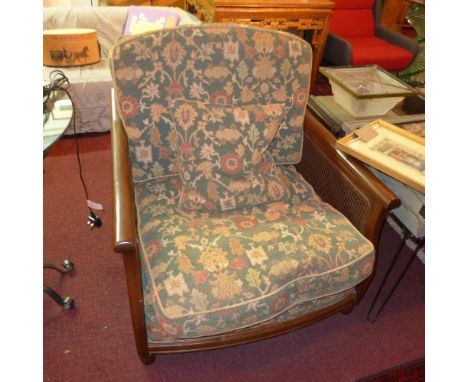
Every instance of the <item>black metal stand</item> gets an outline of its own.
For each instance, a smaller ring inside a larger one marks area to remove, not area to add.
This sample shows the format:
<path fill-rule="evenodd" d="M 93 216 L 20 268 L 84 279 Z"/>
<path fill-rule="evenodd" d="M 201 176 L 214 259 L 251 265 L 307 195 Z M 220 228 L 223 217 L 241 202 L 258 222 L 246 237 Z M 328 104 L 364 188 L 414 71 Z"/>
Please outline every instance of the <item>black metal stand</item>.
<path fill-rule="evenodd" d="M 74 299 L 70 297 L 63 298 L 53 289 L 44 284 L 43 287 L 43 292 L 53 299 L 56 303 L 63 307 L 66 310 L 70 310 L 74 308 Z M 50 263 L 44 263 L 43 266 L 44 269 L 53 269 L 63 274 L 68 274 L 74 269 L 74 265 L 71 261 L 66 259 L 63 263 L 63 269 L 59 268 L 54 265 Z"/>
<path fill-rule="evenodd" d="M 56 75 L 55 77 L 51 78 L 51 84 L 43 87 L 44 104 L 43 102 L 44 126 L 49 118 L 48 105 L 48 101 L 52 98 L 63 99 L 71 101 L 70 96 L 66 88 L 68 86 L 62 87 L 62 80 L 68 83 L 68 80 L 61 71 L 54 71 Z M 60 124 L 60 132 L 52 136 L 50 140 L 46 140 L 43 150 L 43 158 L 45 158 L 54 144 L 56 144 L 65 133 L 66 130 L 73 121 L 73 129 L 74 125 L 75 111 L 72 102 L 72 113 L 68 116 L 68 120 L 64 120 L 64 124 Z M 74 308 L 74 299 L 70 297 L 62 298 L 55 290 L 44 284 L 43 285 L 43 292 L 50 297 L 65 310 L 70 310 Z M 69 273 L 74 269 L 74 265 L 70 260 L 66 259 L 63 262 L 63 269 L 60 268 L 50 263 L 43 263 L 43 269 L 52 269 L 64 275 Z M 43 168 L 43 173 L 45 173 L 45 168 Z M 44 134 L 42 139 L 45 139 Z"/>
<path fill-rule="evenodd" d="M 390 213 L 389 215 L 398 225 L 403 231 L 403 237 L 401 242 L 381 283 L 372 303 L 367 316 L 368 321 L 372 323 L 376 321 L 377 318 L 384 308 L 396 289 L 416 257 L 418 252 L 425 243 L 424 237 L 420 238 L 415 237 L 394 214 Z M 394 268 L 397 261 L 407 240 L 412 240 L 416 244 L 416 248 L 413 251 L 410 258 L 384 301 L 376 313 L 372 315 L 372 312 L 377 301 L 389 276 Z"/>

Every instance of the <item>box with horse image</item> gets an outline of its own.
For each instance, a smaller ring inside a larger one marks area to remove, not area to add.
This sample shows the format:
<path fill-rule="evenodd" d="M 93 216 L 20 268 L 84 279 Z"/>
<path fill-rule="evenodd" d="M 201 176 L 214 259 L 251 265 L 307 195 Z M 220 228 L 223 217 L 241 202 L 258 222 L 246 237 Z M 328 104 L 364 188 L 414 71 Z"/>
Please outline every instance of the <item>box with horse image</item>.
<path fill-rule="evenodd" d="M 100 61 L 100 53 L 96 30 L 85 28 L 68 28 L 66 29 L 49 29 L 43 31 L 43 64 L 47 66 L 62 67 L 66 67 L 87 65 L 96 63 Z"/>

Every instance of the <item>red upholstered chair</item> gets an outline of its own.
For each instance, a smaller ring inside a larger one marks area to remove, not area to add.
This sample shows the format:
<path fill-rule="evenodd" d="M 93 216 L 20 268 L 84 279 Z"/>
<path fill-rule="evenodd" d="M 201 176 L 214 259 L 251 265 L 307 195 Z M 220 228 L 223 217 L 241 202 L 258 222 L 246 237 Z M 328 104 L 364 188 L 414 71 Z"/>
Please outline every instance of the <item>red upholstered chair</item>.
<path fill-rule="evenodd" d="M 380 23 L 382 0 L 336 0 L 331 22 L 330 31 L 324 53 L 324 59 L 336 65 L 347 65 L 360 66 L 372 64 L 376 64 L 389 71 L 396 71 L 404 69 L 412 62 L 418 51 L 417 41 L 384 27 Z"/>

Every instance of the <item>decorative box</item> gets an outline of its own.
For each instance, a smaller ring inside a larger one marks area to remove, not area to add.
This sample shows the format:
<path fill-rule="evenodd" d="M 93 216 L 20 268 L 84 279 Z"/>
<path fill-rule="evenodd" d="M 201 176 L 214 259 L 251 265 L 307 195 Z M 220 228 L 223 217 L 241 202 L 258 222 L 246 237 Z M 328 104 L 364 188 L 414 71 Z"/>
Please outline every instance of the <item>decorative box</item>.
<path fill-rule="evenodd" d="M 416 93 L 414 89 L 386 71 L 378 66 L 374 65 L 372 66 L 358 67 L 321 67 L 320 72 L 328 78 L 330 82 L 335 101 L 351 114 L 355 117 L 380 116 L 384 115 L 406 96 Z"/>
<path fill-rule="evenodd" d="M 99 62 L 101 58 L 99 46 L 97 38 L 97 33 L 95 29 L 83 28 L 66 28 L 64 29 L 49 29 L 43 31 L 43 64 L 47 66 L 60 67 L 67 67 L 87 65 Z"/>

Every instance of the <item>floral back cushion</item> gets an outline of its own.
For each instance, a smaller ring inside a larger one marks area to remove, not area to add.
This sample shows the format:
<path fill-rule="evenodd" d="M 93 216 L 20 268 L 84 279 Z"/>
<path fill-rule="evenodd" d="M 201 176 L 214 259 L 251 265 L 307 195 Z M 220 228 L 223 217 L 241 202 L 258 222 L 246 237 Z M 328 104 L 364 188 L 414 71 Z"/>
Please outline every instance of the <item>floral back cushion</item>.
<path fill-rule="evenodd" d="M 112 52 L 111 64 L 119 114 L 128 136 L 133 179 L 137 182 L 178 173 L 176 145 L 177 141 L 169 108 L 171 100 L 179 98 L 236 106 L 278 103 L 285 105 L 285 117 L 268 150 L 277 164 L 293 164 L 299 162 L 302 154 L 303 124 L 305 109 L 309 93 L 312 58 L 312 50 L 308 42 L 290 33 L 243 25 L 218 24 L 214 23 L 165 29 L 120 39 Z"/>
<path fill-rule="evenodd" d="M 277 175 L 274 161 L 268 149 L 284 117 L 284 107 L 280 104 L 270 104 L 262 106 L 232 107 L 178 99 L 173 102 L 171 109 L 178 141 L 178 152 L 180 161 L 179 170 L 183 186 L 179 203 L 180 207 L 191 210 L 224 211 L 289 199 L 289 190 Z"/>

